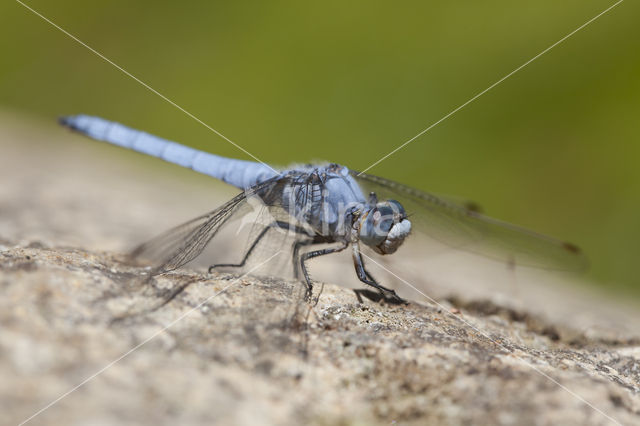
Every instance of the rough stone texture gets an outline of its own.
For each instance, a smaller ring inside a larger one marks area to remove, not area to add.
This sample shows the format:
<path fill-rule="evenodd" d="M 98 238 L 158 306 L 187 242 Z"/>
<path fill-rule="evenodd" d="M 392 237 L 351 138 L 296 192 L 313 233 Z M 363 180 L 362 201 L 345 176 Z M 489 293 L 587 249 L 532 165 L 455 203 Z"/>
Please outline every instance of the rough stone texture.
<path fill-rule="evenodd" d="M 152 162 L 71 137 L 53 127 L 38 132 L 5 113 L 1 122 L 0 271 L 0 424 L 20 423 L 59 398 L 57 402 L 29 421 L 34 424 L 337 424 L 571 424 L 640 424 L 640 341 L 632 333 L 592 334 L 567 322 L 558 322 L 486 299 L 450 298 L 439 303 L 392 306 L 357 302 L 349 290 L 327 283 L 316 307 L 302 302 L 299 285 L 281 280 L 205 273 L 198 269 L 186 269 L 148 280 L 143 269 L 120 262 L 125 246 L 217 205 L 227 194 L 214 185 L 214 197 L 205 196 L 208 182 L 170 165 L 155 169 Z M 181 196 L 179 200 L 165 196 L 168 191 Z"/>

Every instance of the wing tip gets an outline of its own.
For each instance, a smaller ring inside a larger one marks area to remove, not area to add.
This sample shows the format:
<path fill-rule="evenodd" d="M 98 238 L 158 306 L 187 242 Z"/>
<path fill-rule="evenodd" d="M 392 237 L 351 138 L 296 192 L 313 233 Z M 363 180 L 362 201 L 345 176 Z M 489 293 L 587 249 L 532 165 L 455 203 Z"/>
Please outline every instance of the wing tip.
<path fill-rule="evenodd" d="M 574 254 L 583 254 L 583 251 L 576 245 L 570 242 L 564 241 L 562 243 L 562 247 L 567 251 Z"/>
<path fill-rule="evenodd" d="M 567 253 L 569 253 L 575 259 L 577 264 L 576 271 L 581 272 L 587 271 L 590 267 L 590 262 L 588 258 L 584 252 L 580 247 L 573 243 L 564 240 L 561 244 L 562 249 Z"/>

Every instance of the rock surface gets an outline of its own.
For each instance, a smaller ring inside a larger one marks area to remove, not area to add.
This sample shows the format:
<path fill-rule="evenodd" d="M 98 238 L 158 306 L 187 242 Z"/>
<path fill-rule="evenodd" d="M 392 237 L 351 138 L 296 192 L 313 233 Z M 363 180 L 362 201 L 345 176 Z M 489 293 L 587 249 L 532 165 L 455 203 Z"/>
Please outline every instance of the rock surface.
<path fill-rule="evenodd" d="M 120 262 L 126 245 L 210 209 L 226 196 L 223 189 L 213 191 L 215 197 L 204 196 L 209 181 L 170 166 L 144 174 L 134 169 L 147 160 L 86 142 L 61 142 L 69 135 L 52 127 L 40 133 L 3 115 L 0 208 L 0 424 L 63 424 L 390 424 L 640 424 L 640 340 L 628 333 L 603 337 L 484 299 L 465 300 L 453 298 L 435 304 L 382 305 L 371 302 L 358 303 L 350 290 L 327 284 L 316 306 L 302 302 L 300 285 L 277 279 L 206 273 L 198 269 L 185 269 L 148 280 L 143 269 Z M 165 197 L 172 189 L 181 200 Z"/>

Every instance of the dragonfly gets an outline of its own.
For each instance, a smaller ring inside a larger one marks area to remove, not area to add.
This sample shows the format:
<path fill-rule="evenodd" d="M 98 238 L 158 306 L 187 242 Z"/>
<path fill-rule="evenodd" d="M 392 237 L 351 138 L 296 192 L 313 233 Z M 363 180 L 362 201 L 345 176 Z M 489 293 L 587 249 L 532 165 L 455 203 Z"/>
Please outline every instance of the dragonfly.
<path fill-rule="evenodd" d="M 355 290 L 356 296 L 396 303 L 404 302 L 393 289 L 384 286 L 370 274 L 361 250 L 366 247 L 383 256 L 394 255 L 408 238 L 425 237 L 439 242 L 453 249 L 475 254 L 506 264 L 548 269 L 583 270 L 587 259 L 579 248 L 573 244 L 544 235 L 483 215 L 474 204 L 459 202 L 429 193 L 377 176 L 361 173 L 335 163 L 309 164 L 279 170 L 263 163 L 227 158 L 202 151 L 97 117 L 85 115 L 74 115 L 60 118 L 62 125 L 96 140 L 106 142 L 161 159 L 218 179 L 241 190 L 238 195 L 212 211 L 178 226 L 135 248 L 129 255 L 131 260 L 147 259 L 153 263 L 150 275 L 160 275 L 182 267 L 200 255 L 222 228 L 258 204 L 267 212 L 267 219 L 252 236 L 240 262 L 233 264 L 219 264 L 209 267 L 209 273 L 219 267 L 244 267 L 262 240 L 276 232 L 287 233 L 294 277 L 306 286 L 306 300 L 312 300 L 313 283 L 308 270 L 308 263 L 311 259 L 340 252 L 350 248 L 355 274 L 364 287 Z"/>

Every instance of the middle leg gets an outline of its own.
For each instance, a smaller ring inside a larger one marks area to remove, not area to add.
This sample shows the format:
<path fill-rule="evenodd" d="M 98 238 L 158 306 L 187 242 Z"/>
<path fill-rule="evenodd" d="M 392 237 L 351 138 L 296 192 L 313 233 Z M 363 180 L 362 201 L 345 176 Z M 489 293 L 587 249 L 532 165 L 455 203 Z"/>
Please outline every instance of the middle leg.
<path fill-rule="evenodd" d="M 311 300 L 313 286 L 306 266 L 306 261 L 313 258 L 334 253 L 339 252 L 343 250 L 348 246 L 349 242 L 343 241 L 340 246 L 327 248 L 304 253 L 299 256 L 300 267 L 302 271 L 305 282 L 307 286 L 307 293 L 305 298 L 308 300 Z M 326 243 L 326 241 L 319 241 L 315 240 L 310 243 L 315 244 Z"/>

